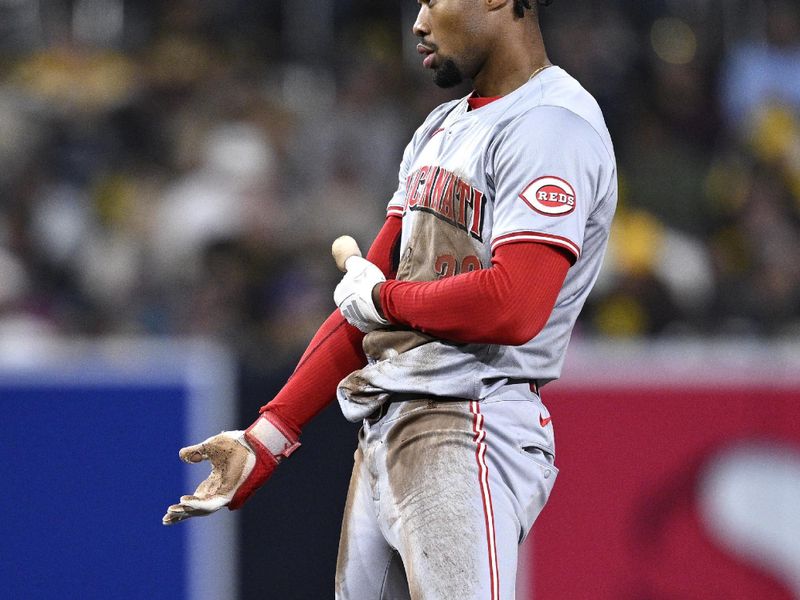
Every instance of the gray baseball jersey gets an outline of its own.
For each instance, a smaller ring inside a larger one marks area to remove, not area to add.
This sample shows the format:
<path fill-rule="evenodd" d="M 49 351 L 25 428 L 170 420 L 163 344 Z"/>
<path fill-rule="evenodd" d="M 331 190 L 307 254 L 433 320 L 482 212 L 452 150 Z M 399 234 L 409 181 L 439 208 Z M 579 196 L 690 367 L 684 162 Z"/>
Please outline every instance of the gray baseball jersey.
<path fill-rule="evenodd" d="M 393 393 L 482 400 L 511 382 L 536 381 L 541 385 L 558 378 L 573 325 L 599 272 L 618 195 L 616 165 L 611 139 L 596 101 L 565 71 L 554 65 L 511 93 L 475 111 L 469 111 L 467 97 L 438 106 L 416 132 L 405 151 L 399 174 L 399 185 L 388 206 L 388 214 L 402 216 L 401 258 L 397 278 L 401 280 L 427 281 L 490 266 L 492 252 L 505 243 L 540 242 L 564 248 L 575 257 L 547 324 L 535 338 L 520 346 L 449 343 L 414 331 L 380 330 L 368 334 L 363 342 L 370 364 L 341 381 L 337 393 L 344 415 L 355 422 L 369 415 Z"/>

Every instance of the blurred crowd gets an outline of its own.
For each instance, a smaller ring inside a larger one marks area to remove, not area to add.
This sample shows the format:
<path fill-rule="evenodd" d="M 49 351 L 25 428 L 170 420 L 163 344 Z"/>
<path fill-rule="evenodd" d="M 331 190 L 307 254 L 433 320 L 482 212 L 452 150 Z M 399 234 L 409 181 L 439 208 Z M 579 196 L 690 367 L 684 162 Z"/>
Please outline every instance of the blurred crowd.
<path fill-rule="evenodd" d="M 209 335 L 230 344 L 255 372 L 284 368 L 294 361 L 332 306 L 332 290 L 339 277 L 328 252 L 332 238 L 348 232 L 367 247 L 383 221 L 404 144 L 433 106 L 469 89 L 439 91 L 419 64 L 410 30 L 417 9 L 415 2 L 350 0 L 249 2 L 243 1 L 3 0 L 0 9 L 0 340 L 34 336 L 130 334 Z M 603 273 L 575 334 L 626 337 L 677 335 L 796 336 L 800 331 L 800 7 L 796 0 L 620 0 L 605 2 L 558 0 L 543 12 L 543 25 L 552 60 L 573 74 L 600 100 L 616 145 L 620 176 L 620 204 Z"/>

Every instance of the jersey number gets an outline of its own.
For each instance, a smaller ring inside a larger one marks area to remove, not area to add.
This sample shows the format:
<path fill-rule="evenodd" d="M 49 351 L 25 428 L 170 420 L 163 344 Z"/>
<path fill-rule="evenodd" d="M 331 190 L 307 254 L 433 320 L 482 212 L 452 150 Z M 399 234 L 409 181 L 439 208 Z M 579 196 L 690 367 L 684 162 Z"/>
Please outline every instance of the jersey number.
<path fill-rule="evenodd" d="M 481 264 L 479 258 L 474 255 L 466 256 L 459 264 L 456 258 L 452 255 L 441 255 L 436 259 L 434 269 L 439 279 L 455 275 L 462 273 L 466 273 L 481 269 Z"/>

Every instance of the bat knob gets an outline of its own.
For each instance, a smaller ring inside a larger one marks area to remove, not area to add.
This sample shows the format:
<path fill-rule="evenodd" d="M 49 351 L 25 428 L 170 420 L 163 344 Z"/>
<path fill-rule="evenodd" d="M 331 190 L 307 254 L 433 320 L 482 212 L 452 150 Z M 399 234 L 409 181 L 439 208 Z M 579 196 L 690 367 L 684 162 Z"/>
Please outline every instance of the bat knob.
<path fill-rule="evenodd" d="M 334 240 L 332 247 L 332 254 L 338 268 L 342 271 L 346 271 L 346 263 L 347 259 L 353 256 L 362 256 L 361 252 L 355 239 L 348 235 L 343 235 Z"/>

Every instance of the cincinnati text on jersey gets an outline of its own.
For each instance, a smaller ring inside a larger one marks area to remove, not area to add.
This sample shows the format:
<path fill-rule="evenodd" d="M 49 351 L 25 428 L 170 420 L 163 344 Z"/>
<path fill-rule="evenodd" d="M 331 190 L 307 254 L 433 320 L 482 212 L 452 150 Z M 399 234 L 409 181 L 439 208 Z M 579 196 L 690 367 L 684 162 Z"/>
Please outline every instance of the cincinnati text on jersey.
<path fill-rule="evenodd" d="M 439 166 L 423 166 L 408 177 L 406 185 L 406 209 L 427 212 L 468 233 L 478 241 L 482 241 L 481 231 L 483 223 L 484 201 L 484 194 L 451 172 Z"/>

